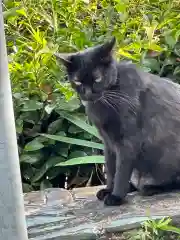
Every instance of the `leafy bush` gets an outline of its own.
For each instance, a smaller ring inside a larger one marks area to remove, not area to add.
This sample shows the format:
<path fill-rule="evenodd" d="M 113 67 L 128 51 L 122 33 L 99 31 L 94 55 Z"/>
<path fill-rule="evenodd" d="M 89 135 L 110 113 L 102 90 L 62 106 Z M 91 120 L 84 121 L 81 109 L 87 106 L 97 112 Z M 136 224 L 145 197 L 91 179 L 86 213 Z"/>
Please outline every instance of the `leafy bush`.
<path fill-rule="evenodd" d="M 143 240 L 147 239 L 152 240 L 168 240 L 173 239 L 171 240 L 179 239 L 180 235 L 180 228 L 178 228 L 174 226 L 171 225 L 172 221 L 172 219 L 168 218 L 163 218 L 159 220 L 155 220 L 151 219 L 148 220 L 143 223 L 141 228 L 138 232 L 133 234 L 134 233 L 129 234 L 132 235 L 127 238 L 130 240 Z"/>
<path fill-rule="evenodd" d="M 180 7 L 178 1 L 160 0 L 113 0 L 93 1 L 81 0 L 38 0 L 21 0 L 13 1 L 7 0 L 3 2 L 9 64 L 12 84 L 17 133 L 24 191 L 27 191 L 41 187 L 54 186 L 63 186 L 65 176 L 69 175 L 68 182 L 69 187 L 84 184 L 92 184 L 94 174 L 99 177 L 101 165 L 97 165 L 93 163 L 103 163 L 102 151 L 103 147 L 95 129 L 88 122 L 84 114 L 84 110 L 66 79 L 63 68 L 56 61 L 53 55 L 56 51 L 65 52 L 76 51 L 101 42 L 113 35 L 117 38 L 116 58 L 121 59 L 129 59 L 147 71 L 171 78 L 176 81 L 180 81 L 180 46 L 179 42 L 180 28 Z M 91 163 L 85 165 L 81 163 Z"/>
<path fill-rule="evenodd" d="M 174 224 L 176 225 L 178 224 L 173 221 L 168 217 L 164 217 L 164 218 L 155 220 L 151 218 L 148 220 L 142 223 L 140 228 L 138 229 L 136 229 L 119 233 L 116 233 L 112 234 L 111 239 L 128 240 L 173 240 L 177 239 L 176 240 L 180 239 L 180 228 L 173 226 Z M 172 224 L 173 222 L 173 225 L 170 225 Z"/>

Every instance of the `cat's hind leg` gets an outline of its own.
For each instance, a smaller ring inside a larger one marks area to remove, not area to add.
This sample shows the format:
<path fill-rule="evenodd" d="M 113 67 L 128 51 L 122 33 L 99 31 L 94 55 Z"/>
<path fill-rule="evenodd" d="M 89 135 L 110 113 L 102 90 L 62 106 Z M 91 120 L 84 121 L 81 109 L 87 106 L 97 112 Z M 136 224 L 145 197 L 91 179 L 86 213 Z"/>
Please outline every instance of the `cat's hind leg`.
<path fill-rule="evenodd" d="M 175 181 L 170 183 L 159 185 L 146 185 L 142 186 L 140 190 L 139 191 L 140 195 L 145 196 L 152 196 L 158 194 L 171 192 L 176 190 L 180 190 L 180 182 L 175 182 Z"/>

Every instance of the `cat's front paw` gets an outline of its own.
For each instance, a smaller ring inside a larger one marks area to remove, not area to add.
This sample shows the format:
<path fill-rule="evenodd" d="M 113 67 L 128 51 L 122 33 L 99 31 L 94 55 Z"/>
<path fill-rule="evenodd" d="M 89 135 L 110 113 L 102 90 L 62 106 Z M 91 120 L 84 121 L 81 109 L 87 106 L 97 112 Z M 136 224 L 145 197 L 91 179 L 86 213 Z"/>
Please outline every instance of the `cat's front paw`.
<path fill-rule="evenodd" d="M 123 201 L 120 197 L 110 194 L 108 194 L 104 199 L 104 204 L 107 206 L 118 206 L 122 204 L 123 202 Z"/>
<path fill-rule="evenodd" d="M 102 189 L 98 191 L 96 195 L 97 198 L 102 201 L 103 199 L 104 201 L 104 199 L 107 195 L 111 193 L 111 190 L 109 189 Z"/>

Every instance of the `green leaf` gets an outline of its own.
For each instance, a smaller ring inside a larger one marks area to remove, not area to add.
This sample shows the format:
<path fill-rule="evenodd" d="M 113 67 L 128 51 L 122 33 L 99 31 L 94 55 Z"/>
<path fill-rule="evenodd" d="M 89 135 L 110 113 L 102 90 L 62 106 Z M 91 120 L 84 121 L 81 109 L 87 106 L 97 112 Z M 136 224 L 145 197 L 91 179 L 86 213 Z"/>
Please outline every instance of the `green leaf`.
<path fill-rule="evenodd" d="M 32 167 L 32 165 L 26 163 L 22 163 L 21 167 L 22 171 L 21 174 L 23 177 L 25 179 L 29 181 L 30 181 L 36 172 L 38 172 L 37 169 Z"/>
<path fill-rule="evenodd" d="M 63 121 L 63 119 L 59 119 L 51 123 L 50 124 L 48 127 L 48 133 L 50 134 L 54 134 L 61 129 Z"/>
<path fill-rule="evenodd" d="M 43 105 L 43 103 L 41 102 L 39 102 L 35 100 L 28 100 L 30 101 L 25 101 L 21 110 L 21 111 L 25 112 L 28 111 L 33 111 L 37 110 L 42 109 Z"/>
<path fill-rule="evenodd" d="M 52 167 L 59 163 L 64 161 L 64 158 L 60 157 L 50 157 L 46 162 L 38 171 L 32 178 L 31 181 L 32 183 L 36 182 L 41 179 L 48 170 Z"/>
<path fill-rule="evenodd" d="M 73 151 L 69 154 L 68 158 L 71 159 L 72 158 L 83 157 L 87 156 L 87 153 L 83 151 Z"/>
<path fill-rule="evenodd" d="M 180 43 L 178 42 L 175 46 L 175 47 L 174 51 L 176 55 L 180 57 Z"/>
<path fill-rule="evenodd" d="M 180 75 L 180 66 L 177 66 L 174 70 L 173 75 Z"/>
<path fill-rule="evenodd" d="M 31 185 L 26 183 L 22 183 L 23 193 L 32 192 L 34 190 L 32 186 Z"/>
<path fill-rule="evenodd" d="M 89 141 L 82 140 L 73 138 L 66 137 L 54 135 L 45 134 L 41 134 L 42 136 L 58 141 L 67 143 L 72 144 L 78 145 L 80 146 L 84 146 L 92 148 L 99 149 L 103 150 L 104 148 L 103 144 L 93 142 Z"/>
<path fill-rule="evenodd" d="M 67 158 L 69 150 L 69 145 L 65 143 L 57 142 L 54 147 L 53 149 L 56 154 L 61 156 Z"/>
<path fill-rule="evenodd" d="M 180 229 L 176 227 L 168 225 L 160 227 L 160 229 L 166 231 L 176 233 L 180 235 Z"/>
<path fill-rule="evenodd" d="M 90 125 L 83 121 L 81 119 L 74 115 L 63 112 L 61 114 L 62 118 L 63 117 L 77 126 L 87 132 L 100 139 L 101 139 L 98 133 L 98 132 L 95 127 Z"/>
<path fill-rule="evenodd" d="M 9 17 L 14 17 L 21 14 L 20 13 L 20 12 L 17 11 L 21 9 L 18 7 L 14 7 L 16 8 L 12 8 L 8 10 L 3 12 L 3 18 L 6 19 L 11 18 Z"/>
<path fill-rule="evenodd" d="M 84 132 L 84 130 L 80 128 L 73 124 L 74 125 L 70 125 L 70 127 L 68 129 L 68 133 L 75 134 L 79 133 Z"/>
<path fill-rule="evenodd" d="M 154 23 L 154 24 L 150 26 L 146 26 L 144 27 L 146 31 L 147 36 L 150 43 L 151 43 L 154 36 L 155 31 L 157 27 L 157 23 Z"/>
<path fill-rule="evenodd" d="M 51 113 L 55 108 L 56 107 L 55 104 L 50 104 L 52 105 L 49 104 L 45 106 L 45 110 L 48 114 L 52 114 Z"/>
<path fill-rule="evenodd" d="M 128 59 L 133 59 L 131 60 L 137 61 L 138 60 L 137 57 L 136 57 L 133 55 L 126 51 L 121 48 L 118 50 L 118 54 Z"/>
<path fill-rule="evenodd" d="M 159 73 L 160 69 L 160 64 L 159 63 L 156 59 L 150 58 L 144 58 L 142 62 L 143 66 L 144 66 L 151 69 L 153 71 L 158 71 Z"/>
<path fill-rule="evenodd" d="M 19 134 L 21 134 L 23 130 L 23 120 L 22 119 L 18 119 L 15 121 L 16 127 L 16 132 Z"/>
<path fill-rule="evenodd" d="M 23 162 L 32 164 L 36 163 L 42 159 L 42 155 L 39 151 L 38 153 L 24 154 L 23 153 L 20 157 L 20 163 Z"/>
<path fill-rule="evenodd" d="M 18 117 L 21 119 L 25 122 L 28 122 L 33 124 L 38 123 L 40 116 L 41 115 L 37 112 L 33 112 L 33 115 L 31 111 L 30 112 L 26 111 L 27 112 L 22 112 L 22 114 Z"/>
<path fill-rule="evenodd" d="M 87 132 L 84 131 L 75 136 L 78 137 L 76 138 L 87 140 L 91 140 L 92 139 L 92 135 Z"/>
<path fill-rule="evenodd" d="M 75 158 L 68 160 L 64 162 L 62 162 L 58 164 L 55 165 L 57 166 L 71 166 L 75 165 L 90 164 L 104 164 L 104 156 L 98 155 L 94 155 L 96 156 L 88 156 Z"/>
<path fill-rule="evenodd" d="M 176 40 L 173 36 L 169 35 L 165 35 L 165 40 L 168 45 L 170 48 L 174 48 L 175 44 L 176 44 Z"/>
<path fill-rule="evenodd" d="M 65 99 L 60 99 L 56 106 L 56 107 L 55 111 L 60 114 L 61 114 L 61 111 L 65 111 L 72 112 L 75 110 L 77 110 L 80 106 L 80 101 L 76 98 L 77 99 L 73 99 L 75 98 L 71 99 L 68 101 L 63 100 Z"/>
<path fill-rule="evenodd" d="M 28 152 L 32 151 L 35 151 L 43 148 L 45 146 L 43 144 L 36 139 L 35 139 L 30 142 L 26 144 L 24 150 L 26 151 L 30 151 Z"/>
<path fill-rule="evenodd" d="M 145 49 L 154 51 L 159 52 L 161 52 L 165 49 L 155 43 L 151 42 L 153 43 L 147 43 L 143 44 L 142 48 L 143 47 Z"/>

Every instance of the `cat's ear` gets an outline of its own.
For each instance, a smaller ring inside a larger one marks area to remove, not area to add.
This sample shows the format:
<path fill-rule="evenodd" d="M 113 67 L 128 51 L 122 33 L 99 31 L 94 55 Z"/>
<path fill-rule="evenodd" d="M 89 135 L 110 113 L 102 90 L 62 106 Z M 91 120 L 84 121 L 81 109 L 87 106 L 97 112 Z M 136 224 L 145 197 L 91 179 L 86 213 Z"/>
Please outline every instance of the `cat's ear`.
<path fill-rule="evenodd" d="M 74 54 L 70 53 L 54 53 L 54 55 L 58 61 L 59 61 L 66 67 L 70 66 L 72 63 L 72 61 Z"/>
<path fill-rule="evenodd" d="M 116 42 L 116 38 L 114 37 L 109 41 L 108 41 L 101 45 L 100 46 L 98 50 L 99 50 L 98 52 L 100 56 L 102 61 L 107 62 L 112 58 L 113 52 L 114 47 Z"/>

